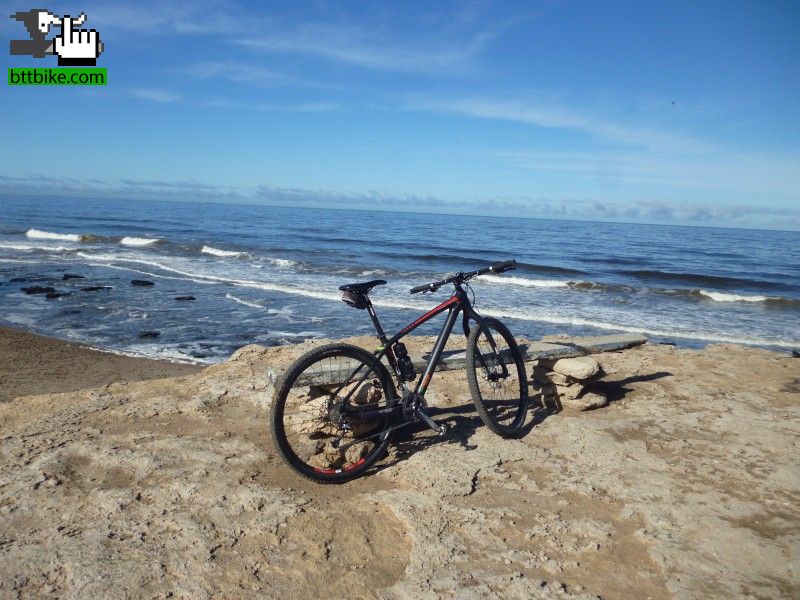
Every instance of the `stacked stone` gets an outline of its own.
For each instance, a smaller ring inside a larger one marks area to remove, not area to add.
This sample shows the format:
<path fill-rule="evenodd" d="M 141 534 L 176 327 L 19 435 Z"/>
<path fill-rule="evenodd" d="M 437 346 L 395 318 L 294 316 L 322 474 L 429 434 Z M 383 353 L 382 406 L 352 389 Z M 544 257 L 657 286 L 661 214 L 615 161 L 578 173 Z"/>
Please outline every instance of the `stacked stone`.
<path fill-rule="evenodd" d="M 604 375 L 602 368 L 596 360 L 590 357 L 578 357 L 553 360 L 539 360 L 533 370 L 533 380 L 539 387 L 545 402 L 550 403 L 557 402 L 562 408 L 582 411 L 607 406 L 608 401 L 605 395 L 595 390 L 588 390 L 590 386 Z"/>

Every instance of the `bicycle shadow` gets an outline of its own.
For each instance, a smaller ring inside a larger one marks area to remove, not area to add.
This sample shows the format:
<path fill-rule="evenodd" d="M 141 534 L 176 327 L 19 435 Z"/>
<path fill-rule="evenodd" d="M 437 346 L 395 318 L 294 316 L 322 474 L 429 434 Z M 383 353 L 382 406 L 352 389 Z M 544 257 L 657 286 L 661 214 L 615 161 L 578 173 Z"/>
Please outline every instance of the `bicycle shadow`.
<path fill-rule="evenodd" d="M 378 472 L 401 463 L 416 453 L 438 445 L 457 443 L 465 450 L 477 449 L 477 445 L 468 441 L 479 427 L 485 426 L 469 403 L 455 407 L 441 408 L 431 407 L 428 411 L 429 415 L 438 423 L 447 425 L 448 429 L 445 435 L 441 436 L 427 428 L 423 423 L 415 423 L 395 432 L 392 441 L 388 455 L 374 467 L 374 471 Z"/>
<path fill-rule="evenodd" d="M 437 406 L 429 407 L 428 413 L 436 422 L 448 425 L 448 433 L 444 436 L 440 436 L 421 423 L 414 424 L 395 432 L 392 441 L 392 454 L 374 466 L 375 473 L 404 461 L 415 453 L 440 444 L 456 443 L 466 450 L 476 449 L 477 445 L 469 441 L 478 429 L 485 426 L 470 400 L 459 405 L 443 407 Z M 561 412 L 565 409 L 557 397 L 546 396 L 532 386 L 526 423 L 515 439 L 522 439 L 548 418 Z M 591 389 L 604 393 L 610 405 L 623 399 L 634 389 L 626 386 L 635 383 L 652 381 L 674 375 L 670 372 L 659 371 L 645 375 L 637 375 L 614 381 L 599 381 L 592 384 Z"/>
<path fill-rule="evenodd" d="M 429 429 L 422 423 L 417 423 L 397 431 L 392 438 L 391 454 L 374 467 L 375 472 L 394 466 L 418 452 L 442 444 L 456 443 L 466 450 L 477 449 L 477 444 L 469 442 L 473 435 L 485 425 L 477 413 L 471 401 L 456 406 L 440 407 L 429 407 L 428 414 L 438 423 L 447 425 L 449 431 L 442 437 Z M 556 412 L 545 406 L 544 402 L 532 396 L 525 425 L 515 439 L 519 439 L 528 435 L 532 429 Z"/>

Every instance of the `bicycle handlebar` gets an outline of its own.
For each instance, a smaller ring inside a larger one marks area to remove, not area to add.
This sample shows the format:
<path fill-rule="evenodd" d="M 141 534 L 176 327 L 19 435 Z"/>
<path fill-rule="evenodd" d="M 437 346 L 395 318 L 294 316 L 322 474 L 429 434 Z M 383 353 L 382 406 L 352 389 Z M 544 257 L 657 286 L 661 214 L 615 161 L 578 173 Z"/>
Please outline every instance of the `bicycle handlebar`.
<path fill-rule="evenodd" d="M 413 294 L 421 292 L 434 292 L 440 287 L 449 283 L 458 284 L 462 283 L 474 277 L 488 273 L 496 274 L 517 268 L 515 259 L 496 263 L 488 267 L 467 273 L 459 272 L 445 279 L 438 281 L 414 287 L 409 292 Z"/>

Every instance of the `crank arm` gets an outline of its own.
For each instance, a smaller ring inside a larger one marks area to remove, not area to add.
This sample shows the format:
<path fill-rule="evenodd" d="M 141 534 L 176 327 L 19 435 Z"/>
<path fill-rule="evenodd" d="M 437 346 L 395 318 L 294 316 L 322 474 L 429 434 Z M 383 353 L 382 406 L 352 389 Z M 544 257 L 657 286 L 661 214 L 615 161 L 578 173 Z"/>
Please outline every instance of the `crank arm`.
<path fill-rule="evenodd" d="M 447 428 L 443 425 L 439 425 L 426 413 L 422 410 L 417 410 L 416 413 L 427 426 L 431 429 L 436 432 L 440 435 L 445 435 Z"/>

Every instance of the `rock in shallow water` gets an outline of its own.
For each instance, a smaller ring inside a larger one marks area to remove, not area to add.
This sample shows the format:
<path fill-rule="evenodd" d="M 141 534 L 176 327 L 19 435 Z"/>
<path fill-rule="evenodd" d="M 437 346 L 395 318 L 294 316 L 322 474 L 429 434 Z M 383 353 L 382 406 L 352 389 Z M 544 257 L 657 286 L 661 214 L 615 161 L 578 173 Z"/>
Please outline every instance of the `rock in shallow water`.
<path fill-rule="evenodd" d="M 138 337 L 141 339 L 152 339 L 156 338 L 160 336 L 160 332 L 158 331 L 143 331 L 139 333 Z"/>
<path fill-rule="evenodd" d="M 187 295 L 185 296 L 178 296 L 174 298 L 177 301 L 191 301 L 196 300 L 195 296 Z"/>
<path fill-rule="evenodd" d="M 131 281 L 132 286 L 136 286 L 147 287 L 156 285 L 154 283 L 154 282 L 147 280 L 143 280 L 135 279 Z"/>
<path fill-rule="evenodd" d="M 85 279 L 85 276 L 80 275 L 76 274 L 66 273 L 62 275 L 62 280 L 81 279 Z"/>
<path fill-rule="evenodd" d="M 40 294 L 47 294 L 56 293 L 56 289 L 52 287 L 36 286 L 21 288 L 24 293 L 29 295 Z"/>

